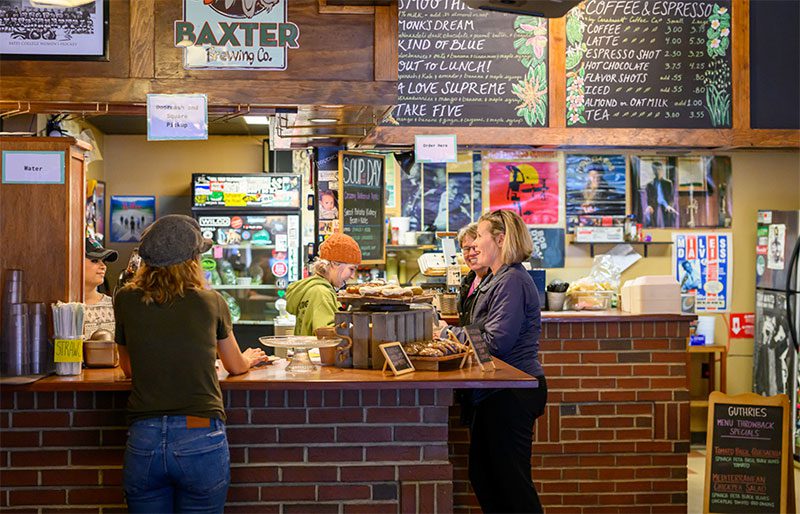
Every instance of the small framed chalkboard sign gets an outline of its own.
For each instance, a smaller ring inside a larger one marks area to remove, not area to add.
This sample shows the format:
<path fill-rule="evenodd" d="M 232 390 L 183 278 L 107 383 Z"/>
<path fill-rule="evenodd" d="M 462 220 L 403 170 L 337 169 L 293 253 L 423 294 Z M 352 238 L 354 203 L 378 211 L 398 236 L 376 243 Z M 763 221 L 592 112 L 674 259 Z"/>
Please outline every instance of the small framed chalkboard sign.
<path fill-rule="evenodd" d="M 495 370 L 496 368 L 491 355 L 487 344 L 483 337 L 481 330 L 478 325 L 470 325 L 465 328 L 468 340 L 474 351 L 475 358 L 482 371 Z"/>
<path fill-rule="evenodd" d="M 395 376 L 397 376 L 416 371 L 414 367 L 400 342 L 392 342 L 378 345 L 386 360 L 383 369 L 384 373 L 388 365 Z"/>
<path fill-rule="evenodd" d="M 795 512 L 793 479 L 789 478 L 793 472 L 789 436 L 790 418 L 788 397 L 782 394 L 770 397 L 764 397 L 751 393 L 729 396 L 719 392 L 712 392 L 709 398 L 704 501 L 704 513 L 736 513 L 740 512 L 757 513 Z"/>

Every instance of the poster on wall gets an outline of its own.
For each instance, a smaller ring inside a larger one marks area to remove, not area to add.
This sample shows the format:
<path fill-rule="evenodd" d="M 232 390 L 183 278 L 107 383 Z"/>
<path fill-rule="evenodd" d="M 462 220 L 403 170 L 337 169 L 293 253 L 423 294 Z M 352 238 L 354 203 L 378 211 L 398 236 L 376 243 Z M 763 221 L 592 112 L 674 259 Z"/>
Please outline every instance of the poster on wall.
<path fill-rule="evenodd" d="M 288 0 L 183 0 L 183 19 L 175 22 L 174 46 L 184 49 L 184 68 L 189 69 L 237 69 L 286 70 L 288 48 L 295 49 L 299 47 L 300 32 L 298 26 L 287 19 Z"/>
<path fill-rule="evenodd" d="M 109 216 L 110 222 L 110 242 L 139 242 L 143 231 L 155 220 L 156 214 L 155 196 L 117 196 L 111 195 Z"/>
<path fill-rule="evenodd" d="M 694 296 L 695 313 L 725 312 L 730 311 L 732 270 L 732 234 L 728 232 L 691 232 L 691 233 L 673 233 L 673 252 L 672 267 L 674 275 L 680 285 L 682 296 Z"/>
<path fill-rule="evenodd" d="M 552 154 L 526 156 L 531 152 L 518 152 L 517 159 L 514 152 L 485 152 L 483 161 L 484 177 L 488 176 L 488 210 L 507 209 L 518 213 L 528 225 L 548 226 L 561 224 L 561 204 L 559 162 Z M 510 158 L 503 158 L 505 153 Z"/>
<path fill-rule="evenodd" d="M 108 0 L 89 0 L 85 2 L 61 2 L 62 6 L 56 6 L 54 1 L 20 0 L 1 0 L 0 6 L 0 54 L 4 59 L 17 57 L 29 60 L 107 60 L 107 39 L 105 35 L 108 23 Z M 84 4 L 71 6 L 78 3 Z"/>
<path fill-rule="evenodd" d="M 457 153 L 457 161 L 450 163 L 414 163 L 407 167 L 398 166 L 400 177 L 401 206 L 400 211 L 404 217 L 409 217 L 409 230 L 430 232 L 441 231 L 456 232 L 478 218 L 481 213 L 481 161 L 479 152 L 466 151 Z"/>
<path fill-rule="evenodd" d="M 566 214 L 568 230 L 580 226 L 610 226 L 623 224 L 626 211 L 626 171 L 624 155 L 580 155 L 568 154 L 565 158 Z"/>
<path fill-rule="evenodd" d="M 87 236 L 93 238 L 101 243 L 104 241 L 105 227 L 104 219 L 105 217 L 105 183 L 94 180 L 87 180 L 87 193 L 85 209 L 85 223 Z"/>
<path fill-rule="evenodd" d="M 531 256 L 531 265 L 535 268 L 563 268 L 565 264 L 565 230 L 558 228 L 530 228 L 529 231 L 531 235 L 533 243 L 533 252 Z"/>
<path fill-rule="evenodd" d="M 685 157 L 635 156 L 631 159 L 631 211 L 644 228 L 691 228 L 712 227 L 729 228 L 732 222 L 732 178 L 730 158 L 723 156 L 689 156 Z"/>
<path fill-rule="evenodd" d="M 317 147 L 314 151 L 314 160 L 316 172 L 316 222 L 317 244 L 321 243 L 329 236 L 340 229 L 339 218 L 339 206 L 340 208 L 338 173 L 339 152 L 346 149 L 342 147 Z"/>

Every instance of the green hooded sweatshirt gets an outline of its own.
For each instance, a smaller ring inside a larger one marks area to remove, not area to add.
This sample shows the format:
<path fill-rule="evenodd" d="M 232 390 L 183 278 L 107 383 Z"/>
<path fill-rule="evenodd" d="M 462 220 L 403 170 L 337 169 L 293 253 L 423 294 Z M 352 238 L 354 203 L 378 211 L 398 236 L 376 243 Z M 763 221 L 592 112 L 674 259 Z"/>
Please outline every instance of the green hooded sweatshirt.
<path fill-rule="evenodd" d="M 317 275 L 312 275 L 302 280 L 290 284 L 287 290 L 287 311 L 296 316 L 294 335 L 311 336 L 317 328 L 333 326 L 335 313 L 340 307 L 334 288 L 326 279 Z"/>

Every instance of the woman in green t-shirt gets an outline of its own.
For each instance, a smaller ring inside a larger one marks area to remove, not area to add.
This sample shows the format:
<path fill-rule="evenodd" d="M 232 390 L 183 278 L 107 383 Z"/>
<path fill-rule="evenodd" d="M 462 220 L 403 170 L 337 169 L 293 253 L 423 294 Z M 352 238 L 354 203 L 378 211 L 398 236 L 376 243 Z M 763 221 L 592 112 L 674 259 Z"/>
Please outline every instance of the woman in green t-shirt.
<path fill-rule="evenodd" d="M 128 403 L 129 432 L 124 463 L 124 491 L 130 512 L 222 512 L 230 480 L 230 459 L 224 422 L 225 414 L 215 363 L 217 353 L 229 374 L 245 373 L 254 365 L 267 360 L 263 350 L 249 349 L 242 353 L 231 329 L 231 318 L 226 302 L 217 292 L 207 290 L 198 257 L 210 248 L 212 242 L 203 238 L 197 222 L 188 216 L 170 215 L 159 219 L 144 232 L 139 249 L 143 263 L 130 282 L 117 293 L 114 303 L 116 338 L 120 351 L 120 363 L 126 375 L 132 377 L 132 390 Z"/>

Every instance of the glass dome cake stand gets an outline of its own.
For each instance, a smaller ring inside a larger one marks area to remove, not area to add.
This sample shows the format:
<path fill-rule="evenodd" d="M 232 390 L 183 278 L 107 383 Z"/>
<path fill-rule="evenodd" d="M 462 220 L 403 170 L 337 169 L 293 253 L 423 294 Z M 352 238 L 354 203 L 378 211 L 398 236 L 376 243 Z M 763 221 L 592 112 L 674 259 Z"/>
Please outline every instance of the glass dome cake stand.
<path fill-rule="evenodd" d="M 319 339 L 313 336 L 263 336 L 258 339 L 262 345 L 279 348 L 293 349 L 294 353 L 285 370 L 291 373 L 310 373 L 315 371 L 319 368 L 310 360 L 308 350 L 315 348 L 319 348 L 337 346 L 342 342 L 342 338 L 327 338 Z"/>

